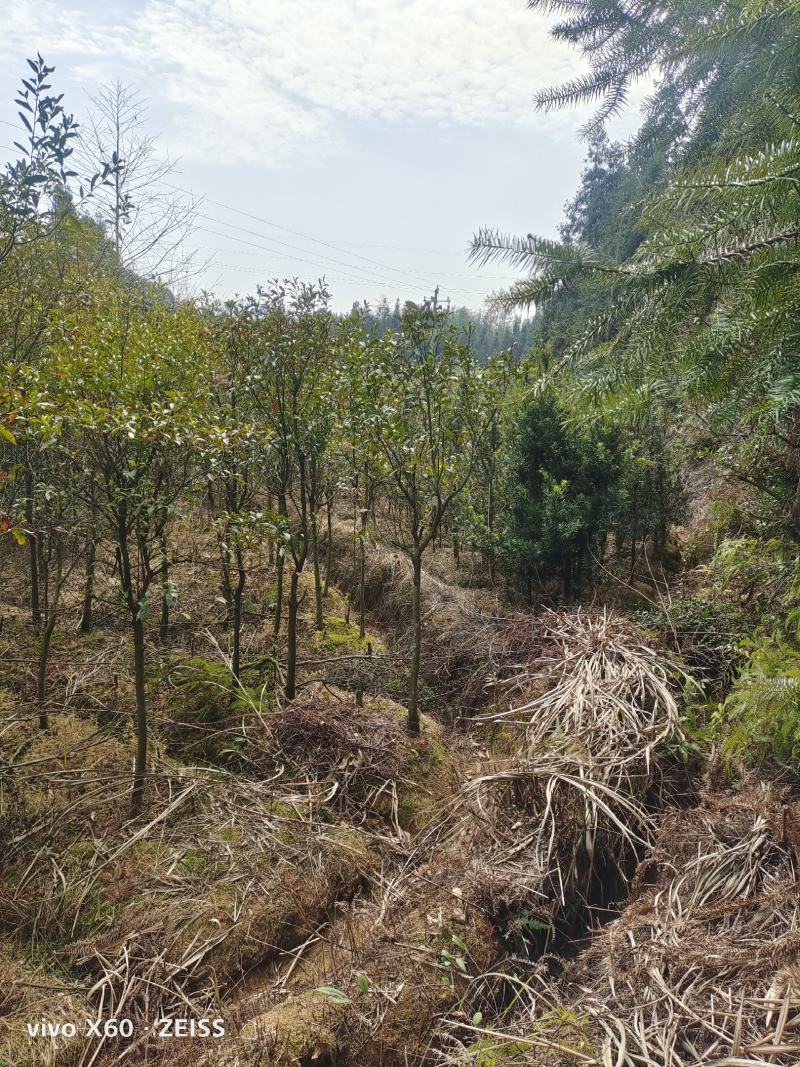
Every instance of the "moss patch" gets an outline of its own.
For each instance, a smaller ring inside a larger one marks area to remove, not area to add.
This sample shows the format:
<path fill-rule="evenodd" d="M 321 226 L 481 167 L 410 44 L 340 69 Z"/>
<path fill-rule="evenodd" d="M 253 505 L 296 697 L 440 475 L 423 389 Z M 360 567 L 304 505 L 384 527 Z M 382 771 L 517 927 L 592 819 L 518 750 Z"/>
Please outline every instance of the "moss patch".
<path fill-rule="evenodd" d="M 358 625 L 346 622 L 344 618 L 336 616 L 325 615 L 325 628 L 317 637 L 320 647 L 333 653 L 366 654 L 370 645 L 374 654 L 382 653 L 385 649 L 383 642 L 373 634 L 366 632 L 364 638 L 360 637 Z"/>

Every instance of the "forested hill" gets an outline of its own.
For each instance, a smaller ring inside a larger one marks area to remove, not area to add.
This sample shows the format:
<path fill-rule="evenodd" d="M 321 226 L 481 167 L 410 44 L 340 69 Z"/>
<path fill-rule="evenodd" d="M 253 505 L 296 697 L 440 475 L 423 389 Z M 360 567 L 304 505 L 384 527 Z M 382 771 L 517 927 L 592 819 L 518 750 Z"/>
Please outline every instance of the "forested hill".
<path fill-rule="evenodd" d="M 479 311 L 464 307 L 452 308 L 452 320 L 457 328 L 459 338 L 470 347 L 476 361 L 483 365 L 493 355 L 513 348 L 516 358 L 529 355 L 537 333 L 537 324 L 532 315 L 508 314 Z M 402 321 L 402 310 L 399 300 L 392 306 L 384 299 L 373 307 L 365 303 L 354 305 L 353 309 L 379 336 L 399 329 Z"/>

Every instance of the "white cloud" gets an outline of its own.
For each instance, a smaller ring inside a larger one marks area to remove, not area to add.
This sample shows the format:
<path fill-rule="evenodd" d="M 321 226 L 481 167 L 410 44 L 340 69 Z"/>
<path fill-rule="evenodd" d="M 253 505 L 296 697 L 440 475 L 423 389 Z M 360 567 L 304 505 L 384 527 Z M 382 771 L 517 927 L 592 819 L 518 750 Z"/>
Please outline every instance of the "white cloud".
<path fill-rule="evenodd" d="M 116 12 L 88 13 L 85 0 L 16 0 L 0 46 L 0 54 L 19 56 L 19 50 L 36 48 L 90 81 L 122 77 L 147 94 L 171 149 L 187 158 L 269 165 L 334 148 L 344 138 L 346 122 L 395 123 L 434 121 L 447 125 L 515 124 L 554 121 L 535 114 L 532 96 L 538 88 L 570 78 L 579 63 L 575 52 L 550 40 L 545 18 L 528 10 L 522 0 L 267 0 L 131 0 Z"/>

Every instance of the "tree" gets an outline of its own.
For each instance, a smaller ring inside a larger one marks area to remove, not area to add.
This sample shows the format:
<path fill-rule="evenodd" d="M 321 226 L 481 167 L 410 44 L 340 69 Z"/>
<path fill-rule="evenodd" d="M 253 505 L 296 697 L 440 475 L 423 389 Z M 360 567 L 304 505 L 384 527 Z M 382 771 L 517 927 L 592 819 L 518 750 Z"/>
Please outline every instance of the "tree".
<path fill-rule="evenodd" d="M 465 415 L 477 442 L 475 467 L 462 508 L 462 520 L 469 543 L 480 550 L 488 563 L 490 581 L 494 586 L 499 542 L 498 528 L 499 498 L 502 480 L 509 415 L 520 401 L 519 388 L 524 382 L 529 372 L 529 361 L 520 361 L 513 347 L 489 358 L 479 377 L 479 387 L 465 407 Z"/>
<path fill-rule="evenodd" d="M 594 95 L 603 97 L 599 120 L 621 106 L 631 79 L 652 68 L 659 78 L 643 129 L 628 154 L 631 161 L 656 148 L 665 162 L 663 177 L 642 204 L 630 203 L 642 238 L 635 248 L 596 248 L 588 240 L 553 242 L 534 237 L 512 238 L 485 229 L 475 236 L 474 255 L 482 261 L 502 259 L 528 269 L 530 275 L 501 298 L 504 306 L 554 307 L 575 291 L 598 308 L 576 335 L 568 355 L 588 398 L 622 412 L 633 425 L 683 416 L 711 439 L 731 473 L 761 492 L 763 514 L 794 537 L 800 536 L 800 498 L 798 416 L 800 361 L 796 324 L 800 307 L 797 285 L 800 202 L 798 137 L 800 102 L 796 79 L 800 50 L 792 4 L 749 5 L 738 1 L 730 4 L 564 4 L 562 9 L 581 15 L 556 27 L 554 33 L 584 48 L 592 65 L 591 74 L 541 98 L 547 106 Z M 598 33 L 607 41 L 601 50 L 594 47 Z"/>
<path fill-rule="evenodd" d="M 530 400 L 519 414 L 510 439 L 506 488 L 510 505 L 500 548 L 507 568 L 514 577 L 545 587 L 557 579 L 566 600 L 579 590 L 591 566 L 591 558 L 599 553 L 617 514 L 619 488 L 626 459 L 619 430 L 594 423 L 581 428 L 567 424 L 567 413 L 551 389 Z"/>
<path fill-rule="evenodd" d="M 469 349 L 460 342 L 450 319 L 434 299 L 419 307 L 407 304 L 399 336 L 387 335 L 367 343 L 351 344 L 351 353 L 363 384 L 363 415 L 357 420 L 375 456 L 385 496 L 379 518 L 388 541 L 409 557 L 412 573 L 412 645 L 409 675 L 408 730 L 419 733 L 419 678 L 422 637 L 421 586 L 423 558 L 450 510 L 468 483 L 485 426 L 471 432 L 465 413 L 476 384 Z"/>
<path fill-rule="evenodd" d="M 19 109 L 18 115 L 27 133 L 27 139 L 13 144 L 22 153 L 16 161 L 6 164 L 0 178 L 0 264 L 18 244 L 42 239 L 56 228 L 62 213 L 62 197 L 67 192 L 70 179 L 77 178 L 77 172 L 68 169 L 79 127 L 73 116 L 66 113 L 62 105 L 63 95 L 51 96 L 48 79 L 56 69 L 46 65 L 40 54 L 35 60 L 27 59 L 32 75 L 23 79 L 15 101 Z M 77 191 L 82 202 L 121 169 L 121 158 L 113 157 L 111 161 L 101 160 L 96 170 Z"/>
<path fill-rule="evenodd" d="M 270 437 L 272 457 L 266 475 L 278 505 L 279 533 L 284 535 L 278 554 L 279 590 L 276 611 L 280 611 L 280 588 L 286 552 L 292 561 L 287 618 L 287 655 L 285 695 L 291 701 L 297 693 L 297 632 L 300 579 L 310 551 L 317 552 L 316 514 L 323 500 L 321 474 L 330 429 L 331 407 L 325 382 L 331 369 L 332 317 L 327 307 L 329 296 L 324 284 L 314 285 L 294 281 L 275 282 L 250 303 L 249 316 L 253 326 L 247 380 L 252 403 Z M 318 606 L 322 595 L 318 579 L 315 584 Z"/>
<path fill-rule="evenodd" d="M 245 556 L 248 542 L 256 533 L 275 539 L 276 529 L 270 518 L 254 508 L 259 484 L 258 473 L 263 467 L 269 444 L 269 436 L 260 431 L 253 417 L 250 392 L 246 381 L 253 341 L 253 325 L 247 304 L 231 301 L 221 308 L 213 306 L 209 311 L 214 341 L 213 385 L 210 397 L 210 413 L 217 447 L 206 450 L 206 473 L 210 509 L 219 547 L 223 595 L 226 603 L 226 624 L 232 627 L 231 671 L 236 682 L 240 682 L 241 660 L 242 604 L 247 575 Z"/>
<path fill-rule="evenodd" d="M 136 705 L 134 719 L 136 739 L 131 810 L 138 815 L 143 805 L 147 758 L 148 732 L 146 685 L 146 628 L 157 578 L 162 574 L 164 532 L 176 505 L 197 477 L 196 455 L 208 431 L 200 400 L 208 395 L 205 329 L 191 307 L 172 309 L 153 292 L 130 291 L 107 282 L 96 287 L 81 307 L 68 310 L 53 326 L 47 362 L 41 368 L 38 387 L 30 393 L 42 438 L 71 442 L 71 460 L 83 486 L 84 504 L 92 506 L 105 535 L 116 547 L 116 570 L 132 640 Z"/>
<path fill-rule="evenodd" d="M 80 153 L 91 169 L 107 158 L 126 160 L 124 168 L 118 168 L 97 192 L 93 201 L 95 216 L 107 232 L 120 264 L 135 274 L 168 284 L 179 282 L 193 271 L 194 252 L 187 251 L 186 242 L 195 227 L 198 205 L 194 198 L 177 193 L 169 181 L 174 177 L 175 162 L 158 159 L 156 140 L 142 133 L 148 109 L 146 100 L 129 86 L 116 82 L 104 88 L 93 98 L 86 128 L 80 139 Z"/>

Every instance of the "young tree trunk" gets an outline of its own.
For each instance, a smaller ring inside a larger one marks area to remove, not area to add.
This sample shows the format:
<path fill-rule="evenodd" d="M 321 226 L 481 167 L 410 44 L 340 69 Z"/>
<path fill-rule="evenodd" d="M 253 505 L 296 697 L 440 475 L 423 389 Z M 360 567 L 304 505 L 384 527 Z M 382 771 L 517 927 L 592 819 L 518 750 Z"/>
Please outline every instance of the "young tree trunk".
<path fill-rule="evenodd" d="M 46 672 L 52 635 L 55 627 L 55 613 L 51 608 L 47 614 L 47 620 L 41 634 L 37 678 L 37 704 L 39 711 L 39 729 L 46 730 L 49 726 L 49 716 L 45 705 L 46 693 Z"/>
<path fill-rule="evenodd" d="M 159 628 L 159 642 L 163 645 L 167 643 L 169 636 L 170 609 L 169 600 L 169 581 L 170 565 L 168 551 L 168 544 L 166 536 L 162 535 L 161 542 L 162 565 L 161 570 L 161 612 Z"/>
<path fill-rule="evenodd" d="M 277 557 L 276 576 L 276 597 L 275 610 L 273 622 L 273 634 L 276 638 L 279 636 L 282 618 L 282 608 L 285 558 L 283 553 L 279 552 Z"/>
<path fill-rule="evenodd" d="M 141 812 L 143 805 L 146 769 L 148 731 L 145 680 L 145 631 L 136 592 L 133 585 L 133 577 L 128 540 L 127 509 L 124 503 L 119 510 L 117 539 L 120 574 L 123 593 L 126 599 L 131 625 L 134 658 L 135 714 L 134 720 L 136 739 L 131 807 L 131 815 L 136 818 Z"/>
<path fill-rule="evenodd" d="M 59 543 L 56 548 L 56 568 L 52 587 L 48 600 L 45 614 L 44 627 L 41 634 L 37 676 L 37 704 L 39 711 L 39 725 L 41 729 L 48 729 L 49 723 L 49 718 L 46 706 L 46 673 L 52 636 L 56 625 L 57 611 L 63 585 L 63 550 Z"/>
<path fill-rule="evenodd" d="M 268 546 L 268 562 L 269 566 L 273 566 L 275 563 L 275 546 L 273 541 L 269 539 Z M 273 506 L 273 497 L 271 493 L 267 496 L 267 511 L 271 513 Z"/>
<path fill-rule="evenodd" d="M 79 631 L 84 634 L 89 633 L 93 626 L 93 604 L 95 573 L 97 552 L 97 539 L 92 531 L 86 543 L 86 565 L 84 583 L 83 605 L 79 627 Z"/>
<path fill-rule="evenodd" d="M 332 521 L 332 501 L 329 497 L 326 501 L 326 513 L 327 535 L 325 575 L 323 594 L 323 598 L 329 595 L 330 578 L 333 560 L 333 544 Z"/>
<path fill-rule="evenodd" d="M 360 539 L 359 554 L 359 636 L 362 640 L 365 636 L 365 547 L 363 537 Z"/>
<path fill-rule="evenodd" d="M 323 605 L 323 593 L 319 559 L 317 513 L 312 509 L 310 518 L 312 559 L 315 591 L 315 629 L 321 632 L 324 628 Z"/>
<path fill-rule="evenodd" d="M 365 634 L 365 584 L 366 562 L 366 529 L 368 516 L 369 512 L 366 506 L 361 513 L 361 530 L 359 538 L 359 637 L 364 640 Z"/>
<path fill-rule="evenodd" d="M 488 487 L 487 526 L 490 537 L 490 543 L 488 563 L 489 563 L 489 574 L 491 586 L 494 587 L 496 582 L 496 571 L 495 550 L 492 536 L 494 531 L 495 519 L 495 498 L 493 477 L 490 475 Z"/>
<path fill-rule="evenodd" d="M 148 730 L 145 682 L 145 646 L 144 623 L 138 616 L 138 612 L 132 616 L 132 626 L 134 657 L 134 672 L 136 708 L 135 713 L 136 746 L 135 750 L 133 786 L 131 801 L 131 813 L 135 817 L 141 813 L 143 804 L 146 772 Z"/>
<path fill-rule="evenodd" d="M 83 604 L 79 628 L 79 632 L 83 634 L 89 633 L 93 626 L 93 602 L 98 541 L 97 532 L 96 503 L 93 487 L 91 493 L 91 523 L 88 537 L 86 543 L 86 565 L 85 570 Z"/>
<path fill-rule="evenodd" d="M 231 575 L 230 550 L 225 541 L 221 537 L 220 542 L 221 584 L 222 593 L 226 606 L 226 613 L 223 625 L 227 628 L 231 620 L 233 605 L 233 591 Z"/>
<path fill-rule="evenodd" d="M 237 571 L 237 582 L 233 592 L 233 610 L 232 623 L 233 627 L 232 646 L 232 672 L 234 679 L 238 684 L 240 679 L 241 655 L 242 601 L 246 578 L 246 573 L 244 563 L 244 558 L 241 546 L 237 543 L 235 550 L 235 556 Z"/>
<path fill-rule="evenodd" d="M 297 627 L 299 570 L 294 570 L 291 576 L 288 609 L 287 636 L 287 663 L 286 680 L 284 692 L 286 699 L 293 700 L 296 694 Z"/>
<path fill-rule="evenodd" d="M 420 734 L 420 725 L 418 705 L 418 694 L 422 631 L 421 618 L 421 555 L 417 550 L 412 557 L 413 584 L 412 603 L 412 651 L 409 682 L 409 698 L 407 728 L 411 734 Z"/>
<path fill-rule="evenodd" d="M 38 539 L 33 529 L 34 516 L 33 503 L 33 473 L 29 468 L 25 475 L 25 519 L 28 531 L 30 586 L 30 608 L 34 628 L 38 631 L 42 623 L 39 587 L 39 564 Z"/>

